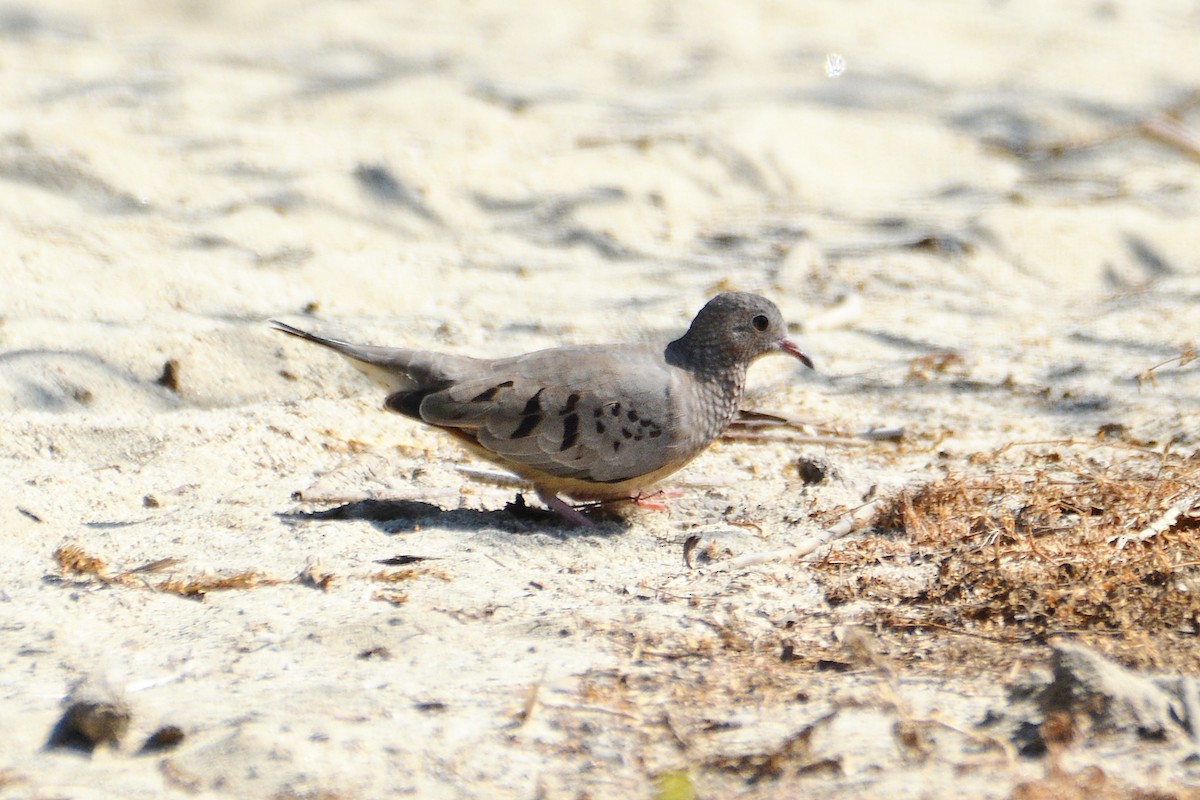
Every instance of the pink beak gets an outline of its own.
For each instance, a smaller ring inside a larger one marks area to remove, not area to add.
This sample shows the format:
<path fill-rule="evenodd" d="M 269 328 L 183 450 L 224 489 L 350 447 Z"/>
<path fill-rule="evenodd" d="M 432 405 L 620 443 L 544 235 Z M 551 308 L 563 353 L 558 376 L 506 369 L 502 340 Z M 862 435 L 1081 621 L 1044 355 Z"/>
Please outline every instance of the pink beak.
<path fill-rule="evenodd" d="M 793 356 L 799 360 L 810 369 L 815 369 L 812 360 L 793 342 L 790 339 L 782 338 L 777 342 L 777 346 L 780 351 Z"/>

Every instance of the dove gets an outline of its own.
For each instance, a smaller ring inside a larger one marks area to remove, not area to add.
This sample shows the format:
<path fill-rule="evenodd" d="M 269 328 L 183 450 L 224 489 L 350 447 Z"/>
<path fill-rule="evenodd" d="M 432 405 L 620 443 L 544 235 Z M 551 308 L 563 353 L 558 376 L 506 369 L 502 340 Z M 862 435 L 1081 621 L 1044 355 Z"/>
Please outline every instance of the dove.
<path fill-rule="evenodd" d="M 700 310 L 683 336 L 669 342 L 563 346 L 506 358 L 488 359 L 419 350 L 355 344 L 310 333 L 277 320 L 269 323 L 281 332 L 335 351 L 387 391 L 384 408 L 447 432 L 472 452 L 513 472 L 533 485 L 540 500 L 570 524 L 591 527 L 593 523 L 562 496 L 581 501 L 634 498 L 689 463 L 721 435 L 740 409 L 749 364 L 770 353 L 788 354 L 813 369 L 812 360 L 789 338 L 780 310 L 768 299 L 746 292 L 725 292 L 715 296 Z"/>

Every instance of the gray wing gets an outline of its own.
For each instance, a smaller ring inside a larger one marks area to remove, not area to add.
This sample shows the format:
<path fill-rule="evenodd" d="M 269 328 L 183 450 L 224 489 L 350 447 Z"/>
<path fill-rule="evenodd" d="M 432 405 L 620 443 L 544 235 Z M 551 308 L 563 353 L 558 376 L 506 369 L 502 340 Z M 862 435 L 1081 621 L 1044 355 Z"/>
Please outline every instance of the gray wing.
<path fill-rule="evenodd" d="M 594 482 L 617 483 L 655 471 L 677 459 L 673 452 L 674 406 L 672 399 L 673 370 L 663 362 L 660 349 L 643 346 L 559 348 L 494 362 L 488 376 L 457 382 L 442 390 L 422 395 L 417 410 L 422 420 L 470 437 L 480 446 L 509 461 L 552 475 Z"/>

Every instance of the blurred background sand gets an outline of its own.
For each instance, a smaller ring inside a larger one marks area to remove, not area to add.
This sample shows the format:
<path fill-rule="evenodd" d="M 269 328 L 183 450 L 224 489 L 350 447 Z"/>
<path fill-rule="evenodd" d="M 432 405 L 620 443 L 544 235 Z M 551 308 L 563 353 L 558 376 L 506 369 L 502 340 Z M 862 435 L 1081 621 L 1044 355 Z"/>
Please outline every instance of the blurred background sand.
<path fill-rule="evenodd" d="M 95 2 L 0 4 L 0 556 L 6 565 L 0 600 L 0 789 L 6 796 L 457 797 L 650 797 L 655 773 L 688 764 L 654 733 L 627 730 L 620 713 L 522 714 L 533 686 L 547 708 L 604 706 L 585 692 L 588 675 L 631 667 L 619 633 L 687 628 L 685 608 L 649 606 L 640 592 L 687 578 L 678 547 L 699 530 L 739 550 L 788 546 L 820 527 L 820 514 L 856 505 L 868 490 L 928 479 L 1004 442 L 1091 436 L 1107 424 L 1148 448 L 1195 449 L 1200 438 L 1200 369 L 1174 360 L 1200 337 L 1200 111 L 1200 8 L 1193 1 L 686 3 Z M 785 444 L 722 444 L 678 478 L 686 494 L 671 514 L 636 513 L 625 527 L 586 537 L 514 521 L 501 510 L 515 490 L 473 482 L 456 468 L 470 460 L 435 435 L 378 411 L 380 398 L 343 364 L 270 333 L 264 320 L 277 316 L 372 342 L 499 356 L 562 343 L 647 338 L 677 334 L 710 295 L 724 287 L 760 291 L 778 302 L 819 369 L 815 376 L 771 360 L 754 368 L 751 404 L 840 431 L 897 425 L 927 447 L 867 454 Z M 189 735 L 169 756 L 42 750 L 74 682 L 97 672 L 132 705 L 141 734 L 168 720 Z M 119 571 L 169 556 L 191 574 L 251 571 L 286 582 L 315 562 L 339 579 L 325 592 L 291 582 L 193 599 L 55 577 L 54 551 L 73 542 Z M 938 781 L 975 796 L 1004 796 L 1029 766 L 961 776 L 948 763 L 897 766 L 862 748 L 857 767 L 816 786 L 828 796 L 921 796 L 916 787 Z M 755 614 L 798 613 L 815 639 L 831 635 L 821 592 L 796 568 L 687 590 Z M 403 523 L 296 519 L 293 492 L 337 502 L 374 497 L 428 502 L 445 511 Z M 378 560 L 403 554 L 440 559 L 392 598 L 379 600 Z M 839 480 L 814 490 L 800 485 L 794 462 L 801 453 L 829 456 Z M 939 703 L 997 692 L 988 678 L 947 688 Z M 711 796 L 732 796 L 719 775 L 700 775 Z"/>

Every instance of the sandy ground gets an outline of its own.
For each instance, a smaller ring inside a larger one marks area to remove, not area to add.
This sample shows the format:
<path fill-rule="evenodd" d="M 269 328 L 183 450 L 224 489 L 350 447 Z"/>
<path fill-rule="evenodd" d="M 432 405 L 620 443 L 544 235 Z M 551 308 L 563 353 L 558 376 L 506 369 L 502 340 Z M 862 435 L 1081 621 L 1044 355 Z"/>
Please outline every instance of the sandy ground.
<path fill-rule="evenodd" d="M 1057 759 L 1015 756 L 975 727 L 1006 701 L 1009 684 L 1050 657 L 1043 641 L 982 652 L 983 641 L 927 627 L 893 648 L 870 607 L 833 603 L 816 565 L 848 564 L 856 534 L 800 559 L 733 560 L 801 544 L 864 502 L 966 470 L 1013 442 L 1094 443 L 1102 430 L 1138 450 L 1188 455 L 1200 447 L 1200 368 L 1180 355 L 1200 337 L 1199 8 L 1192 2 L 516 3 L 50 1 L 0 5 L 0 557 L 0 795 L 7 797 L 871 797 L 1022 796 L 1056 770 L 1104 769 L 1113 785 L 1185 793 L 1200 777 L 1186 746 L 1088 738 Z M 337 359 L 268 331 L 273 316 L 374 342 L 495 356 L 560 344 L 671 336 L 721 288 L 761 291 L 778 302 L 819 371 L 778 358 L 755 365 L 747 406 L 806 421 L 812 428 L 720 443 L 671 482 L 684 491 L 667 513 L 639 510 L 584 534 L 506 510 L 518 491 L 463 472 L 480 467 L 444 438 L 380 411 L 381 395 Z M 130 718 L 115 747 L 47 747 L 71 697 L 97 691 Z M 904 440 L 852 446 L 834 440 L 878 426 L 904 428 Z M 1122 468 L 1123 450 L 1075 452 L 1097 475 Z M 902 732 L 913 720 L 938 722 L 918 748 Z M 922 580 L 926 564 L 889 571 L 890 586 Z M 823 464 L 825 480 L 805 483 L 799 461 Z M 1162 635 L 1186 649 L 1195 635 L 1175 628 Z"/>

